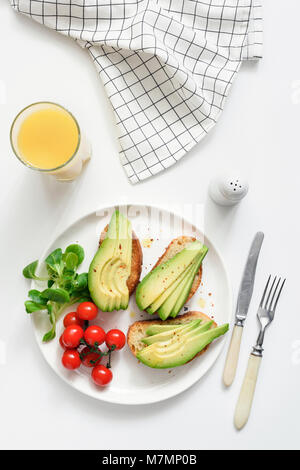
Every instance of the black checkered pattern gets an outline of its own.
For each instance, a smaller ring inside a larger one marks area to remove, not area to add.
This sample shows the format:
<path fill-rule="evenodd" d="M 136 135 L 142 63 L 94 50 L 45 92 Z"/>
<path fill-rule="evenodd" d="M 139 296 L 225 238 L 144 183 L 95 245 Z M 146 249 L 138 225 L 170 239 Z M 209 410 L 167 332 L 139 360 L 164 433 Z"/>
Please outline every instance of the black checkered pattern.
<path fill-rule="evenodd" d="M 189 151 L 216 123 L 222 110 L 231 85 L 243 60 L 261 58 L 262 40 L 261 0 L 63 0 L 10 0 L 15 9 L 56 30 L 75 39 L 80 45 L 88 50 L 97 68 L 113 107 L 116 117 L 121 147 L 120 159 L 131 182 L 135 183 L 159 172 L 175 163 Z"/>

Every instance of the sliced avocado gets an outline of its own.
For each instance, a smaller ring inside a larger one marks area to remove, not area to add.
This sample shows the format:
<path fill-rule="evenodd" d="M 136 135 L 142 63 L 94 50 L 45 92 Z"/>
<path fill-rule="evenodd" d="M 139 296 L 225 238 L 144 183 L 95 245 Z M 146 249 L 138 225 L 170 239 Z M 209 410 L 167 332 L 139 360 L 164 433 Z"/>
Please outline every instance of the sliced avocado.
<path fill-rule="evenodd" d="M 110 311 L 128 308 L 129 294 L 126 282 L 130 274 L 131 268 L 132 240 L 132 231 L 131 224 L 124 215 L 117 211 L 115 211 L 110 221 L 106 236 L 95 255 L 89 269 L 88 280 L 88 284 L 91 296 L 96 305 L 103 311 Z"/>
<path fill-rule="evenodd" d="M 157 342 L 158 351 L 161 351 L 160 350 L 164 352 L 166 347 L 168 348 L 168 353 L 170 354 L 177 350 L 178 348 L 178 344 L 184 340 L 185 341 L 193 337 L 203 333 L 207 331 L 212 327 L 213 321 L 209 321 L 207 322 L 206 322 L 202 325 L 200 325 L 195 328 L 190 329 L 190 331 L 184 331 L 180 334 L 177 335 L 173 335 L 169 340 Z"/>
<path fill-rule="evenodd" d="M 172 309 L 169 315 L 173 318 L 175 318 L 178 314 L 186 302 L 193 284 L 195 277 L 197 274 L 201 264 L 208 251 L 207 247 L 205 247 L 206 251 L 203 257 L 199 261 L 197 265 L 193 271 L 185 280 L 184 286 L 183 287 L 175 303 L 173 304 Z"/>
<path fill-rule="evenodd" d="M 127 285 L 127 280 L 130 274 L 131 270 L 132 244 L 132 230 L 131 223 L 123 214 L 119 213 L 119 236 L 118 243 L 115 255 L 120 261 L 117 270 L 115 274 L 115 281 L 117 288 L 121 295 L 121 299 L 120 306 L 121 309 L 126 309 L 128 305 L 129 299 L 129 293 Z"/>
<path fill-rule="evenodd" d="M 157 342 L 157 347 L 158 345 L 159 350 L 165 351 L 165 348 L 168 347 L 168 352 L 170 353 L 174 351 L 178 348 L 178 344 L 182 341 L 183 337 L 185 341 L 191 338 L 207 331 L 212 327 L 213 321 L 209 321 L 202 324 L 204 325 L 199 325 L 194 328 L 190 329 L 190 331 L 184 331 L 179 335 L 175 335 L 170 339 L 166 341 L 163 341 Z"/>
<path fill-rule="evenodd" d="M 146 275 L 137 288 L 136 293 L 136 301 L 139 308 L 143 310 L 150 306 L 174 281 L 187 269 L 194 259 L 199 253 L 203 249 L 203 245 L 198 241 L 194 241 L 189 244 L 172 258 L 158 266 Z"/>
<path fill-rule="evenodd" d="M 150 325 L 148 329 L 146 331 L 146 336 L 150 336 L 175 329 L 187 324 L 193 320 L 189 320 L 189 321 L 180 322 L 176 323 L 164 324 L 154 324 Z M 205 322 L 205 324 L 208 323 L 213 323 L 211 322 Z M 202 319 L 200 319 L 201 323 L 202 325 Z"/>
<path fill-rule="evenodd" d="M 112 216 L 108 229 L 106 237 L 95 255 L 90 265 L 88 276 L 88 284 L 91 296 L 96 305 L 103 311 L 108 311 L 110 304 L 111 294 L 107 288 L 101 282 L 101 273 L 106 264 L 110 262 L 113 258 L 117 236 L 117 221 L 118 215 L 116 211 Z"/>
<path fill-rule="evenodd" d="M 182 334 L 190 331 L 197 327 L 200 323 L 202 319 L 196 319 L 184 324 L 183 324 L 178 328 L 174 328 L 173 330 L 167 331 L 148 337 L 143 338 L 142 341 L 144 344 L 149 345 L 154 344 L 152 343 L 167 341 L 177 335 L 182 335 Z"/>
<path fill-rule="evenodd" d="M 169 315 L 171 318 L 175 318 L 178 314 L 183 306 L 186 302 L 188 298 L 195 276 L 198 270 L 194 273 L 191 273 L 185 280 L 183 287 L 179 295 L 173 304 L 170 311 Z"/>
<path fill-rule="evenodd" d="M 191 268 L 187 273 L 187 274 L 183 279 L 178 289 L 171 294 L 166 301 L 162 304 L 157 313 L 162 320 L 166 320 L 171 314 L 176 304 L 178 299 L 183 297 L 187 299 L 190 290 L 191 284 L 191 280 L 193 280 L 196 272 L 197 272 L 199 264 L 203 258 L 201 252 L 195 259 L 193 264 Z"/>
<path fill-rule="evenodd" d="M 125 243 L 123 239 L 126 232 L 126 226 L 131 223 L 118 211 L 116 211 L 112 218 L 113 226 L 114 228 L 114 219 L 116 219 L 116 230 L 112 231 L 108 230 L 107 236 L 114 239 L 114 250 L 113 257 L 106 263 L 101 272 L 100 281 L 101 290 L 107 298 L 107 295 L 109 298 L 107 311 L 118 310 L 121 308 L 126 308 L 128 304 L 129 295 L 125 279 L 125 287 L 122 279 L 125 273 L 126 280 L 130 274 L 123 268 L 126 268 L 120 247 Z M 126 257 L 126 251 L 124 251 L 125 255 Z"/>
<path fill-rule="evenodd" d="M 177 291 L 174 291 L 169 297 L 161 306 L 158 311 L 158 314 L 162 320 L 166 319 L 171 315 L 173 318 L 176 317 L 187 300 L 190 291 L 196 275 L 202 262 L 208 251 L 208 249 L 204 244 L 203 248 L 197 257 L 196 257 L 191 270 L 189 271 L 187 275 L 182 281 Z"/>
<path fill-rule="evenodd" d="M 117 288 L 115 281 L 116 272 L 118 268 L 120 262 L 118 258 L 113 257 L 106 263 L 101 272 L 100 278 L 101 290 L 109 298 L 108 305 L 108 312 L 119 308 L 121 301 L 121 296 Z"/>
<path fill-rule="evenodd" d="M 144 349 L 137 353 L 137 357 L 141 362 L 150 367 L 159 369 L 176 367 L 184 364 L 191 360 L 197 354 L 216 338 L 226 333 L 230 327 L 227 323 L 219 327 L 211 329 L 203 333 L 195 334 L 196 329 L 187 334 L 179 335 L 179 338 L 176 344 L 168 345 L 164 343 L 155 343 L 150 346 L 144 348 Z"/>
<path fill-rule="evenodd" d="M 163 332 L 172 330 L 179 327 L 183 324 L 186 324 L 184 323 L 180 323 L 176 324 L 165 324 L 167 325 L 159 324 L 154 324 L 150 326 L 149 327 L 146 331 L 146 335 L 149 336 L 150 336 L 161 333 Z"/>
<path fill-rule="evenodd" d="M 196 258 L 195 258 L 187 269 L 183 272 L 181 274 L 176 280 L 175 282 L 174 282 L 147 308 L 147 312 L 150 314 L 157 312 L 160 307 L 169 297 L 176 289 L 177 293 L 183 281 L 188 275 L 192 270 L 195 263 Z M 167 317 L 163 318 L 161 320 L 165 320 Z"/>

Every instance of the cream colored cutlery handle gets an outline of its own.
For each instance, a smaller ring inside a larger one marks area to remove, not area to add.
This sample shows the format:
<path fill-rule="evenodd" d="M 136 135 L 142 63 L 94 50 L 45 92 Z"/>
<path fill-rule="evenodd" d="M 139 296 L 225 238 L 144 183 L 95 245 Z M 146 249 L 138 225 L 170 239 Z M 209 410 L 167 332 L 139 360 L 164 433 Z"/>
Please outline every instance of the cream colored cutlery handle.
<path fill-rule="evenodd" d="M 223 381 L 226 386 L 230 386 L 232 383 L 235 377 L 238 360 L 243 329 L 243 327 L 235 325 L 233 331 L 231 340 L 227 355 L 223 376 Z"/>
<path fill-rule="evenodd" d="M 257 380 L 258 373 L 262 358 L 251 354 L 249 359 L 246 373 L 237 404 L 235 413 L 234 422 L 237 429 L 241 429 L 247 422 L 250 414 L 254 394 Z"/>

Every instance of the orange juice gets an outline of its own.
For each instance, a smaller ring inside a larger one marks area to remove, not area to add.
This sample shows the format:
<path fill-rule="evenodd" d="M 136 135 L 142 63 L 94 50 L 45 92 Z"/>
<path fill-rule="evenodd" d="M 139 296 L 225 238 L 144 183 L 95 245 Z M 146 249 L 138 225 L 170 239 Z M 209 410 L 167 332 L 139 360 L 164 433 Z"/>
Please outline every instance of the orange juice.
<path fill-rule="evenodd" d="M 92 151 L 90 143 L 86 137 L 81 131 L 77 121 L 72 114 L 63 107 L 58 104 L 50 102 L 37 102 L 28 106 L 19 112 L 12 124 L 10 132 L 10 138 L 12 149 L 17 158 L 26 166 L 41 173 L 51 175 L 58 181 L 66 182 L 75 180 L 81 173 L 84 165 L 90 160 Z"/>
<path fill-rule="evenodd" d="M 20 157 L 28 164 L 41 170 L 54 169 L 64 165 L 75 153 L 79 143 L 79 130 L 76 122 L 72 115 L 62 108 L 56 107 L 50 107 L 48 108 L 40 109 L 32 112 L 26 116 L 20 126 L 17 138 L 17 144 Z"/>

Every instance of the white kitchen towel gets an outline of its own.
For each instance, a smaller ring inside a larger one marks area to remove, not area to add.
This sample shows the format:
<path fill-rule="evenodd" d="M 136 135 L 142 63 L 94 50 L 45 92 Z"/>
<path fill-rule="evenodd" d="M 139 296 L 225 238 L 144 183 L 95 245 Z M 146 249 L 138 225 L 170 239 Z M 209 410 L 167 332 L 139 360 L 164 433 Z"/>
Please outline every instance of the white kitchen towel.
<path fill-rule="evenodd" d="M 120 159 L 130 181 L 134 183 L 147 178 L 174 164 L 205 136 L 218 120 L 233 80 L 243 60 L 260 58 L 262 54 L 262 25 L 261 0 L 18 0 L 10 0 L 16 10 L 57 31 L 74 39 L 83 47 L 87 49 L 97 68 L 115 112 L 121 148 Z"/>

